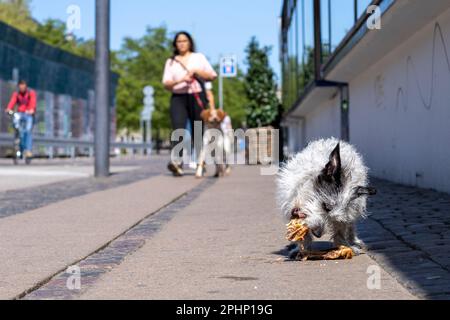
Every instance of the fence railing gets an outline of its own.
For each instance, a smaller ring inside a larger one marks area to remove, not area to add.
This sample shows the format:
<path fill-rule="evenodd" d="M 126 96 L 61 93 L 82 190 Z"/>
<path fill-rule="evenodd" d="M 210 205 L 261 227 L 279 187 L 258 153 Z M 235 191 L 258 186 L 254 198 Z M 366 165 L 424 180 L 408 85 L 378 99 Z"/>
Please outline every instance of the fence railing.
<path fill-rule="evenodd" d="M 62 138 L 35 136 L 33 138 L 33 142 L 35 146 L 47 147 L 66 148 L 71 149 L 70 156 L 75 157 L 75 148 L 80 148 L 89 149 L 89 156 L 93 156 L 94 152 L 94 141 L 84 140 L 80 139 Z M 153 143 L 138 143 L 116 142 L 111 142 L 111 149 L 124 149 L 133 150 L 152 151 Z M 11 134 L 0 133 L 0 146 L 5 147 L 12 147 L 14 142 L 14 136 Z M 49 151 L 48 157 L 53 157 L 53 152 Z M 151 152 L 147 152 L 148 154 Z"/>

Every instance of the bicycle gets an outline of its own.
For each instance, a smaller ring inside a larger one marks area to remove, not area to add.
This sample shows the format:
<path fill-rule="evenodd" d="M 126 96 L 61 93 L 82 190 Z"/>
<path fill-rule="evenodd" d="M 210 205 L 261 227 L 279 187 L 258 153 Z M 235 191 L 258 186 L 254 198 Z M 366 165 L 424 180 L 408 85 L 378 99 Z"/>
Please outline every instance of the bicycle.
<path fill-rule="evenodd" d="M 24 155 L 24 144 L 22 140 L 24 135 L 22 134 L 26 129 L 26 123 L 25 119 L 21 116 L 19 112 L 9 111 L 6 113 L 10 116 L 14 130 L 14 142 L 13 146 L 14 152 L 13 159 L 14 165 L 18 165 L 20 160 L 25 159 L 25 164 L 30 165 L 33 158 Z"/>

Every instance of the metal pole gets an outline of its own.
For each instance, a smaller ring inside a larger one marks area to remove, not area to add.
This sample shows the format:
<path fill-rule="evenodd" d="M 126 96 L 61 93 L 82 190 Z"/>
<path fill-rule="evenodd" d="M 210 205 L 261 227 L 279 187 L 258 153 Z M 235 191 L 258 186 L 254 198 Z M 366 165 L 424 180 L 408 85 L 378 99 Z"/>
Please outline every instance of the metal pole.
<path fill-rule="evenodd" d="M 314 52 L 315 76 L 315 80 L 320 80 L 321 78 L 322 53 L 322 49 L 321 28 L 321 15 L 320 0 L 314 0 Z"/>
<path fill-rule="evenodd" d="M 140 130 L 142 137 L 142 143 L 145 143 L 145 121 L 141 116 L 140 125 Z M 142 155 L 145 155 L 145 153 L 143 149 L 142 151 Z M 133 150 L 132 152 L 134 152 Z"/>
<path fill-rule="evenodd" d="M 328 0 L 328 24 L 329 42 L 329 46 L 328 51 L 329 49 L 329 55 L 331 55 L 332 49 L 332 25 L 331 8 L 331 0 Z"/>
<path fill-rule="evenodd" d="M 160 129 L 158 126 L 157 130 L 156 141 L 156 150 L 158 156 L 160 153 Z"/>
<path fill-rule="evenodd" d="M 305 2 L 306 1 L 302 0 L 302 68 L 303 72 L 305 70 L 305 58 L 307 53 L 306 52 L 306 28 L 305 9 Z M 303 73 L 303 77 L 302 81 L 303 81 L 302 85 L 302 89 L 304 89 L 305 88 L 307 84 L 305 80 L 305 72 L 304 72 Z"/>
<path fill-rule="evenodd" d="M 358 19 L 358 4 L 357 0 L 354 0 L 354 22 L 356 23 Z"/>
<path fill-rule="evenodd" d="M 148 127 L 148 123 L 147 121 L 143 121 L 143 129 L 142 131 L 143 135 L 143 139 L 142 140 L 144 145 L 147 144 Z M 147 155 L 147 150 L 145 147 L 143 150 L 143 154 L 144 156 Z"/>
<path fill-rule="evenodd" d="M 148 154 L 151 155 L 152 153 L 153 146 L 152 141 L 153 143 L 152 136 L 152 120 L 149 120 L 148 123 L 148 138 L 149 136 L 148 141 L 149 141 Z"/>
<path fill-rule="evenodd" d="M 95 177 L 105 177 L 109 176 L 110 129 L 110 89 L 109 85 L 110 75 L 110 0 L 96 0 L 96 52 L 95 75 L 95 101 L 96 105 L 95 124 Z"/>
<path fill-rule="evenodd" d="M 298 95 L 300 90 L 299 67 L 299 39 L 298 30 L 299 32 L 298 23 L 298 11 L 297 2 L 296 0 L 295 7 L 295 52 L 295 60 L 296 58 L 295 65 L 295 73 L 296 73 L 295 77 L 296 91 L 296 95 Z"/>
<path fill-rule="evenodd" d="M 224 101 L 223 92 L 223 82 L 222 71 L 220 71 L 219 78 L 219 106 L 222 111 L 224 108 L 223 99 Z"/>

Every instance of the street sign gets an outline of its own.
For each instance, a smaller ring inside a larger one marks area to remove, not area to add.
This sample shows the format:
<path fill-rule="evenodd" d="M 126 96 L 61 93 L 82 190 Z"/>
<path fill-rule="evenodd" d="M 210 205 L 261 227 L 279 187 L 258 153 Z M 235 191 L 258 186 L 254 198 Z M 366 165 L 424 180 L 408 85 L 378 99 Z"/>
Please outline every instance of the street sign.
<path fill-rule="evenodd" d="M 152 117 L 152 114 L 154 110 L 154 88 L 151 86 L 147 86 L 143 89 L 144 97 L 144 101 L 143 99 L 144 106 L 143 110 L 141 113 L 141 120 L 144 121 L 151 121 Z"/>
<path fill-rule="evenodd" d="M 146 86 L 143 91 L 144 95 L 149 96 L 153 96 L 154 94 L 154 88 L 151 86 Z"/>
<path fill-rule="evenodd" d="M 237 63 L 237 56 L 235 55 L 228 55 L 230 56 L 225 56 L 220 59 L 220 73 L 221 77 L 228 78 L 237 77 L 238 66 Z"/>
<path fill-rule="evenodd" d="M 153 114 L 154 108 L 152 107 L 145 107 L 141 113 L 141 120 L 144 121 L 151 121 L 152 117 L 152 112 Z"/>
<path fill-rule="evenodd" d="M 141 121 L 142 139 L 144 143 L 152 143 L 152 119 L 153 113 L 155 109 L 154 104 L 155 104 L 154 97 L 155 89 L 151 86 L 146 86 L 143 90 L 144 95 L 143 104 L 144 102 L 144 107 L 141 113 Z M 151 154 L 151 146 L 149 149 L 144 149 L 144 155 Z"/>
<path fill-rule="evenodd" d="M 154 105 L 154 97 L 152 96 L 146 96 L 144 99 L 144 105 Z"/>
<path fill-rule="evenodd" d="M 220 109 L 224 110 L 223 109 L 224 107 L 223 100 L 223 78 L 232 78 L 237 77 L 238 73 L 238 67 L 237 56 L 235 55 L 227 55 L 229 56 L 224 56 L 220 58 L 220 64 L 219 87 L 219 103 Z"/>

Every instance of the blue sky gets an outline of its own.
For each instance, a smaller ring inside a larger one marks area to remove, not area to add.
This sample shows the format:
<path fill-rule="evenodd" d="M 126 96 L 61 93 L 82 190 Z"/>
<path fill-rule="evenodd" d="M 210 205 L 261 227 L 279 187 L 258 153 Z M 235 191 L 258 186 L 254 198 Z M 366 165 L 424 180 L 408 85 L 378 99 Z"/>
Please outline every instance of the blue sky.
<path fill-rule="evenodd" d="M 113 49 L 119 49 L 125 36 L 130 36 L 136 38 L 144 34 L 147 26 L 157 26 L 166 25 L 170 31 L 187 30 L 193 34 L 197 42 L 198 49 L 209 57 L 212 63 L 217 63 L 221 55 L 230 53 L 237 54 L 242 68 L 245 57 L 244 49 L 252 36 L 256 36 L 261 44 L 272 46 L 271 64 L 280 80 L 279 43 L 279 17 L 281 12 L 282 0 L 111 0 L 112 6 L 112 29 L 111 40 Z M 67 8 L 71 5 L 78 5 L 81 10 L 81 30 L 77 31 L 76 35 L 87 39 L 94 37 L 95 0 L 31 0 L 33 16 L 40 21 L 50 18 L 57 18 L 65 21 L 68 17 Z M 352 27 L 354 18 L 353 6 L 354 0 L 331 0 L 333 47 L 337 46 L 348 30 Z M 313 45 L 312 0 L 305 0 L 305 23 L 306 45 Z M 328 0 L 321 0 L 322 6 L 322 36 L 324 43 L 328 42 Z M 358 0 L 359 6 L 359 15 L 361 15 L 371 0 Z M 299 15 L 298 27 L 301 28 L 301 15 Z M 302 2 L 298 0 L 299 8 Z"/>
<path fill-rule="evenodd" d="M 113 49 L 120 48 L 123 38 L 127 36 L 136 37 L 143 35 L 147 26 L 158 26 L 165 24 L 170 31 L 186 30 L 191 31 L 196 38 L 198 49 L 207 55 L 213 63 L 217 62 L 221 54 L 236 53 L 242 63 L 244 59 L 244 49 L 250 38 L 255 35 L 261 44 L 273 46 L 271 64 L 278 75 L 280 71 L 278 41 L 278 21 L 281 10 L 282 0 L 165 0 L 112 0 L 112 26 L 111 43 Z M 32 0 L 31 4 L 33 16 L 40 21 L 50 18 L 58 18 L 65 21 L 67 17 L 66 11 L 68 6 L 74 4 L 81 8 L 81 30 L 75 32 L 77 36 L 88 38 L 94 38 L 94 0 Z"/>

